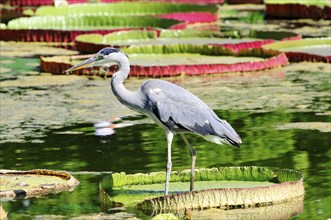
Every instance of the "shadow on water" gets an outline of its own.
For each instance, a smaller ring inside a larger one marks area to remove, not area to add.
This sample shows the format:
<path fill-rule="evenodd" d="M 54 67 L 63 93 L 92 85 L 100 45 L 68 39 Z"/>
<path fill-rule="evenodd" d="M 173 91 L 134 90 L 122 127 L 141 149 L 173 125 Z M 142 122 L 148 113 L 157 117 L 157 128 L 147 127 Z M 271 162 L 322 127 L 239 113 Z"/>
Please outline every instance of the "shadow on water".
<path fill-rule="evenodd" d="M 43 143 L 31 143 L 30 139 L 23 143 L 3 143 L 0 152 L 0 164 L 7 169 L 31 169 L 40 168 L 72 171 L 74 175 L 82 183 L 72 192 L 66 192 L 40 199 L 27 199 L 2 204 L 12 219 L 26 216 L 52 214 L 68 216 L 100 212 L 96 198 L 98 182 L 103 178 L 103 171 L 123 172 L 130 173 L 159 171 L 165 169 L 166 157 L 166 144 L 164 131 L 155 124 L 140 123 L 124 128 L 118 128 L 112 136 L 95 136 L 93 125 L 85 123 L 50 131 L 41 139 Z M 295 169 L 303 172 L 306 191 L 305 200 L 305 211 L 297 218 L 326 218 L 330 216 L 330 200 L 328 184 L 331 180 L 329 168 L 331 157 L 329 153 L 330 133 L 316 130 L 278 129 L 278 125 L 296 122 L 330 122 L 330 116 L 317 115 L 313 113 L 289 113 L 279 112 L 259 113 L 216 111 L 222 118 L 226 118 L 236 129 L 241 136 L 244 142 L 240 149 L 216 145 L 205 141 L 199 137 L 190 134 L 189 138 L 197 150 L 197 167 L 243 166 L 250 165 Z M 173 146 L 173 170 L 189 169 L 190 165 L 190 157 L 189 152 L 180 138 L 175 138 Z M 81 174 L 81 171 L 94 171 L 94 174 Z M 131 117 L 130 121 L 136 119 Z"/>

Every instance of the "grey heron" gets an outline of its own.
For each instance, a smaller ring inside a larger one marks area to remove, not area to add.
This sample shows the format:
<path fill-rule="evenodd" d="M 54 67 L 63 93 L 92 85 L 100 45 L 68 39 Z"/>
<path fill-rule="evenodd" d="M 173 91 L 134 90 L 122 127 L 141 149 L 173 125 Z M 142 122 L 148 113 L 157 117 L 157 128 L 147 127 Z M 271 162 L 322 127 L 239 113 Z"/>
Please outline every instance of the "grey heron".
<path fill-rule="evenodd" d="M 165 130 L 167 142 L 167 157 L 166 172 L 165 195 L 168 195 L 171 169 L 172 168 L 171 151 L 173 138 L 176 133 L 180 134 L 183 140 L 190 149 L 191 163 L 190 191 L 194 191 L 194 175 L 196 156 L 196 152 L 185 136 L 185 133 L 193 133 L 201 136 L 207 140 L 219 144 L 223 143 L 239 147 L 242 142 L 240 137 L 227 121 L 220 119 L 211 108 L 195 95 L 181 87 L 167 81 L 156 79 L 151 79 L 144 82 L 139 90 L 134 92 L 128 90 L 124 87 L 123 83 L 130 73 L 130 66 L 128 56 L 120 50 L 115 48 L 108 47 L 101 50 L 90 58 L 66 70 L 68 72 L 88 67 L 97 66 L 109 66 L 115 62 L 119 67 L 118 71 L 113 74 L 111 81 L 111 88 L 114 94 L 122 104 L 153 119 L 154 122 L 159 125 Z"/>

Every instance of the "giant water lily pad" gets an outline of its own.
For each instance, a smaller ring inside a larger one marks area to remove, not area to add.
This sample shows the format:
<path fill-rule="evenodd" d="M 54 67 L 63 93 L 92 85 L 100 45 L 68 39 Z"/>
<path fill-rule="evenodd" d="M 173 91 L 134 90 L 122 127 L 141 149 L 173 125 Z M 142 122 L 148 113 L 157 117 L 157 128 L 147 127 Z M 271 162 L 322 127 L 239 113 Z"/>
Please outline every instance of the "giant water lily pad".
<path fill-rule="evenodd" d="M 310 38 L 312 39 L 306 38 L 308 39 L 302 39 L 298 40 L 288 41 L 277 42 L 262 46 L 266 49 L 270 49 L 279 50 L 286 53 L 288 57 L 290 62 L 300 62 L 304 61 L 321 62 L 331 62 L 331 48 L 330 41 L 331 43 L 331 38 Z"/>
<path fill-rule="evenodd" d="M 213 31 L 191 30 L 160 30 L 162 31 L 154 30 L 131 30 L 127 31 L 119 31 L 104 35 L 98 34 L 87 34 L 76 36 L 76 46 L 77 50 L 87 53 L 92 53 L 96 52 L 102 48 L 108 46 L 118 47 L 141 46 L 153 46 L 190 44 L 195 45 L 199 45 L 203 44 L 208 45 L 221 45 L 234 51 L 237 51 L 243 49 L 259 48 L 263 45 L 274 42 L 272 39 L 262 40 L 252 38 L 234 39 L 217 37 L 218 32 Z"/>
<path fill-rule="evenodd" d="M 178 29 L 186 28 L 186 24 L 205 22 L 213 22 L 217 21 L 217 5 L 201 5 L 179 4 L 174 4 L 158 2 L 151 3 L 143 2 L 129 3 L 123 2 L 108 4 L 104 3 L 92 4 L 83 4 L 63 5 L 58 7 L 48 6 L 40 7 L 36 12 L 37 16 L 17 18 L 9 21 L 7 26 L 2 27 L 0 40 L 32 41 L 61 42 L 73 41 L 76 34 L 91 33 L 108 33 L 122 29 L 146 28 L 150 27 L 159 28 L 168 28 L 172 27 Z"/>
<path fill-rule="evenodd" d="M 206 11 L 215 13 L 217 10 L 217 5 L 201 5 L 183 4 L 179 4 L 160 2 L 118 2 L 110 4 L 105 3 L 83 4 L 64 5 L 57 7 L 51 6 L 47 6 L 39 7 L 36 12 L 36 15 L 41 16 L 55 15 L 57 16 L 61 15 L 84 14 L 92 14 L 115 15 L 144 15 L 161 14 L 179 12 L 190 12 L 197 11 L 201 12 Z"/>
<path fill-rule="evenodd" d="M 237 72 L 261 70 L 281 66 L 287 64 L 287 59 L 285 54 L 281 54 L 276 51 L 268 51 L 259 49 L 245 50 L 241 50 L 235 53 L 230 49 L 218 46 L 206 45 L 165 45 L 161 46 L 135 47 L 130 47 L 122 50 L 129 55 L 131 64 L 131 76 L 156 77 L 182 75 L 180 74 L 191 75 L 195 75 L 216 74 L 228 72 Z M 41 57 L 41 70 L 47 72 L 58 74 L 63 74 L 65 70 L 87 58 L 93 55 L 85 55 L 81 56 L 73 56 Z M 103 71 L 98 68 L 90 69 L 84 69 L 74 72 L 74 74 L 96 75 L 111 76 L 117 68 L 114 66 L 105 71 Z"/>
<path fill-rule="evenodd" d="M 12 20 L 8 23 L 8 29 L 36 29 L 71 30 L 102 30 L 118 28 L 125 28 L 132 27 L 130 28 L 145 27 L 151 27 L 168 28 L 180 22 L 172 19 L 167 19 L 159 18 L 151 16 L 109 16 L 105 17 L 104 15 L 84 15 L 84 14 L 80 16 L 79 15 L 65 16 L 46 16 L 24 17 L 19 18 Z"/>
<path fill-rule="evenodd" d="M 285 219 L 289 219 L 294 216 L 302 212 L 303 212 L 303 197 L 299 197 L 299 198 L 282 203 L 278 204 L 274 204 L 270 206 L 263 206 L 247 208 L 243 209 L 218 209 L 214 208 L 201 210 L 192 209 L 180 210 L 174 212 L 179 219 L 185 219 L 189 218 L 198 219 L 239 219 L 262 220 Z M 151 215 L 157 214 L 155 219 L 158 219 L 158 216 L 167 215 L 165 214 L 160 214 L 155 210 Z M 159 218 L 162 219 L 168 219 L 166 218 Z"/>
<path fill-rule="evenodd" d="M 136 174 L 128 175 L 124 173 L 115 173 L 104 178 L 100 183 L 99 187 L 100 191 L 99 198 L 101 202 L 101 208 L 105 211 L 110 208 L 120 206 L 133 206 L 148 213 L 155 213 L 189 209 L 222 208 L 220 209 L 239 208 L 244 208 L 276 204 L 302 197 L 304 193 L 302 174 L 296 171 L 290 170 L 276 170 L 259 167 L 220 167 L 222 168 L 200 169 L 195 170 L 195 181 L 196 191 L 190 192 L 189 190 L 190 171 L 172 172 L 171 174 L 170 195 L 163 196 L 165 177 L 165 172 L 160 172 L 144 174 L 140 173 Z"/>
<path fill-rule="evenodd" d="M 238 34 L 230 34 L 239 30 L 232 29 L 227 32 L 221 33 L 219 31 L 211 30 L 186 29 L 182 30 L 161 30 L 151 29 L 149 30 L 130 30 L 118 31 L 103 35 L 101 34 L 83 34 L 76 37 L 76 46 L 77 50 L 86 53 L 94 53 L 106 46 L 120 47 L 139 46 L 171 45 L 186 44 L 191 44 L 195 45 L 200 44 L 221 45 L 234 51 L 238 51 L 242 49 L 260 48 L 261 46 L 275 42 L 275 40 L 286 40 L 301 39 L 301 36 L 291 32 L 261 31 L 252 30 L 244 35 L 240 33 L 241 39 L 234 37 Z"/>
<path fill-rule="evenodd" d="M 67 190 L 72 190 L 80 183 L 76 179 L 67 172 L 59 171 L 45 170 L 38 169 L 34 170 L 25 171 L 7 170 L 0 170 L 0 181 L 1 185 L 0 194 L 0 200 L 3 201 L 14 199 L 18 197 L 37 197 L 44 196 L 51 193 L 56 193 Z"/>

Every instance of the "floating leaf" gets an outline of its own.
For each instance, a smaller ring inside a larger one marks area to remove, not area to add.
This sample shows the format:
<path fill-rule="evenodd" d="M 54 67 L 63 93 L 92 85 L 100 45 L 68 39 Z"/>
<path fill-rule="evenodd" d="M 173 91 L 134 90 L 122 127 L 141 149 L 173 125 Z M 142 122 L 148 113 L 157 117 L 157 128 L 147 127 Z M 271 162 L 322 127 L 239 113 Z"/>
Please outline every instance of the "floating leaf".
<path fill-rule="evenodd" d="M 164 46 L 134 47 L 125 48 L 122 50 L 129 55 L 131 64 L 131 76 L 153 77 L 174 76 L 183 74 L 188 75 L 193 75 L 216 74 L 228 72 L 237 72 L 258 70 L 276 67 L 287 64 L 287 59 L 285 54 L 280 54 L 276 51 L 259 49 L 243 50 L 234 53 L 232 50 L 218 46 L 198 45 L 162 45 Z M 63 74 L 65 70 L 82 60 L 87 58 L 92 55 L 86 55 L 82 56 L 71 56 L 41 57 L 41 62 L 40 66 L 42 71 L 59 74 Z M 110 75 L 118 69 L 114 66 L 109 69 L 109 72 L 100 72 L 98 68 L 90 69 L 84 69 L 74 72 L 74 74 L 101 75 Z"/>
<path fill-rule="evenodd" d="M 317 0 L 313 1 L 309 0 L 265 0 L 263 1 L 267 4 L 297 4 L 308 5 L 312 5 L 322 7 L 327 6 L 331 6 L 331 4 L 329 0 Z"/>
<path fill-rule="evenodd" d="M 160 2 L 118 2 L 116 3 L 108 4 L 106 3 L 82 4 L 64 5 L 56 7 L 52 6 L 47 6 L 39 7 L 36 12 L 36 16 L 63 15 L 77 15 L 81 14 L 98 15 L 106 16 L 113 15 L 147 15 L 164 14 L 178 12 L 208 12 L 217 13 L 217 5 L 201 5 L 183 4 L 179 4 Z"/>
<path fill-rule="evenodd" d="M 116 173 L 105 177 L 99 184 L 102 200 L 108 199 L 108 203 L 104 204 L 103 211 L 112 208 L 111 204 L 120 204 L 128 206 L 134 206 L 148 213 L 154 213 L 165 212 L 183 209 L 209 208 L 214 207 L 222 208 L 237 207 L 245 208 L 250 207 L 263 206 L 280 203 L 295 198 L 303 197 L 304 191 L 302 174 L 296 171 L 290 170 L 275 170 L 259 167 L 220 167 L 222 168 L 200 169 L 195 169 L 195 184 L 197 191 L 189 192 L 190 170 L 179 172 L 173 171 L 171 174 L 170 195 L 162 196 L 164 188 L 165 176 L 165 172 L 158 172 L 145 174 L 141 173 L 134 174 Z"/>
<path fill-rule="evenodd" d="M 103 34 L 101 35 L 119 31 L 132 30 L 141 29 L 145 29 L 149 30 L 151 28 L 112 28 L 105 30 L 47 30 L 49 29 L 42 30 L 38 30 L 16 29 L 18 30 L 13 29 L 9 29 L 0 29 L 1 34 L 0 35 L 0 40 L 7 41 L 13 41 L 36 42 L 67 42 L 71 43 L 75 40 L 76 36 L 89 33 L 89 34 L 94 33 Z"/>
<path fill-rule="evenodd" d="M 217 14 L 213 14 L 208 12 L 179 12 L 175 13 L 172 13 L 156 15 L 156 17 L 162 18 L 173 19 L 187 22 L 187 24 L 196 23 L 196 22 L 203 23 L 216 22 L 218 19 Z"/>
<path fill-rule="evenodd" d="M 24 171 L 8 170 L 0 170 L 0 184 L 1 182 L 0 199 L 3 200 L 10 200 L 14 199 L 18 197 L 38 197 L 46 195 L 52 193 L 57 193 L 61 191 L 69 190 L 73 190 L 79 183 L 76 179 L 67 172 L 59 171 L 45 170 L 37 169 L 35 170 Z"/>
<path fill-rule="evenodd" d="M 220 4 L 224 3 L 224 0 L 150 0 L 150 2 L 160 2 L 171 3 L 196 4 L 200 5 L 209 4 Z M 12 0 L 8 2 L 11 3 L 9 4 L 16 6 L 37 6 L 50 5 L 54 5 L 54 0 L 35 0 L 31 1 L 23 0 Z M 70 4 L 85 3 L 94 2 L 96 1 L 86 0 L 66 0 L 67 3 Z M 113 3 L 117 1 L 112 0 L 102 0 L 99 2 L 104 2 L 106 3 L 108 2 Z"/>
<path fill-rule="evenodd" d="M 35 41 L 58 42 L 72 42 L 77 34 L 90 33 L 99 33 L 101 34 L 110 33 L 118 30 L 144 28 L 152 27 L 157 28 L 172 28 L 180 29 L 185 28 L 187 24 L 197 22 L 214 22 L 218 19 L 216 15 L 217 9 L 217 5 L 201 5 L 179 4 L 156 2 L 134 2 L 123 2 L 119 3 L 105 4 L 100 3 L 96 4 L 80 4 L 57 6 L 59 7 L 49 6 L 39 7 L 36 13 L 37 16 L 14 19 L 8 23 L 7 28 L 1 27 L 1 35 L 0 40 L 11 41 Z"/>
<path fill-rule="evenodd" d="M 76 46 L 77 50 L 87 53 L 94 53 L 98 51 L 102 48 L 108 46 L 118 47 L 139 46 L 146 52 L 145 48 L 149 48 L 149 50 L 155 50 L 159 47 L 163 52 L 166 47 L 170 48 L 183 47 L 182 45 L 191 45 L 189 44 L 199 45 L 203 44 L 210 45 L 219 45 L 224 48 L 228 48 L 235 52 L 244 49 L 260 48 L 261 46 L 276 42 L 272 39 L 256 40 L 255 38 L 251 39 L 247 38 L 241 39 L 224 38 L 218 37 L 219 33 L 214 31 L 194 30 L 187 29 L 185 30 L 139 30 L 119 31 L 115 33 L 104 35 L 89 34 L 77 36 L 76 41 Z M 301 39 L 301 36 L 290 32 L 272 32 L 254 31 L 249 34 L 252 37 L 259 37 L 263 38 L 270 37 L 273 35 L 278 39 L 285 41 L 297 39 Z"/>
<path fill-rule="evenodd" d="M 185 30 L 162 30 L 161 29 L 159 38 L 180 38 L 197 37 L 212 37 L 215 33 L 216 35 L 215 31 L 209 30 L 188 29 L 187 29 L 183 29 Z"/>
<path fill-rule="evenodd" d="M 274 204 L 270 206 L 261 206 L 249 208 L 241 208 L 235 209 L 232 207 L 228 207 L 227 209 L 223 210 L 213 208 L 209 209 L 191 209 L 187 208 L 183 210 L 175 210 L 171 211 L 180 219 L 189 219 L 190 217 L 194 219 L 248 219 L 252 220 L 271 219 L 290 219 L 294 216 L 302 212 L 303 212 L 303 197 L 301 197 L 282 203 L 278 204 Z M 145 213 L 151 215 L 164 215 L 162 214 L 157 214 L 163 211 L 154 210 L 153 212 Z"/>
<path fill-rule="evenodd" d="M 290 62 L 300 62 L 304 61 L 321 62 L 331 62 L 331 45 L 330 47 L 331 38 L 315 38 L 309 39 L 296 40 L 277 42 L 263 46 L 263 48 L 269 49 L 278 50 L 285 52 Z"/>
<path fill-rule="evenodd" d="M 151 27 L 168 28 L 178 23 L 178 21 L 171 19 L 166 19 L 149 16 L 115 16 L 93 15 L 84 14 L 80 15 L 74 14 L 73 15 L 63 16 L 46 16 L 24 17 L 12 20 L 8 22 L 8 29 L 36 29 L 71 30 L 101 30 L 119 28 L 126 28 Z"/>
<path fill-rule="evenodd" d="M 77 36 L 76 41 L 76 46 L 77 50 L 87 53 L 92 53 L 97 52 L 100 48 L 108 46 L 118 47 L 139 46 L 151 47 L 154 51 L 158 46 L 163 51 L 167 48 L 166 50 L 174 50 L 170 48 L 186 47 L 191 44 L 196 45 L 200 45 L 205 44 L 206 46 L 211 45 L 220 45 L 223 47 L 228 48 L 235 52 L 244 49 L 259 48 L 263 45 L 275 42 L 271 39 L 267 40 L 243 39 L 230 39 L 214 37 L 213 34 L 216 32 L 208 31 L 203 34 L 203 31 L 177 30 L 163 30 L 159 31 L 155 30 L 133 30 L 129 31 L 121 31 L 105 35 L 104 36 L 96 34 L 89 34 Z M 198 34 L 195 37 L 194 34 Z M 181 52 L 180 50 L 175 52 Z"/>
<path fill-rule="evenodd" d="M 52 5 L 54 4 L 54 0 L 35 0 L 31 1 L 23 0 L 10 0 L 12 1 L 8 1 L 11 5 L 16 6 L 35 6 L 48 5 Z M 78 0 L 74 0 L 76 1 Z"/>
<path fill-rule="evenodd" d="M 297 40 L 301 39 L 301 35 L 294 32 L 284 31 L 272 31 L 254 30 L 250 30 L 248 36 L 252 38 L 268 39 L 281 40 Z"/>

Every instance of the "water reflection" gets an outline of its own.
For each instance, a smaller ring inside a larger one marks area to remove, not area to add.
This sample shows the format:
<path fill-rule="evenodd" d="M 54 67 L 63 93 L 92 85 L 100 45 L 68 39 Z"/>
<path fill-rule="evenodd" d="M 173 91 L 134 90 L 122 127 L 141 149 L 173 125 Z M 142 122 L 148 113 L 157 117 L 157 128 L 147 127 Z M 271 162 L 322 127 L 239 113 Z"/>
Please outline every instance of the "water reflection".
<path fill-rule="evenodd" d="M 102 121 L 94 124 L 95 131 L 95 135 L 98 136 L 107 136 L 112 135 L 115 133 L 115 129 L 120 128 L 121 128 L 134 125 L 131 123 L 122 123 L 120 122 L 121 118 L 113 118 L 111 119 L 106 121 Z"/>
<path fill-rule="evenodd" d="M 0 167 L 8 169 L 30 169 L 41 168 L 59 170 L 66 170 L 78 172 L 87 171 L 93 172 L 74 175 L 81 183 L 74 192 L 70 193 L 65 192 L 42 199 L 32 199 L 7 203 L 3 204 L 5 210 L 10 212 L 11 219 L 27 216 L 46 214 L 53 214 L 69 216 L 100 212 L 96 199 L 98 183 L 102 179 L 104 171 L 123 172 L 130 173 L 159 171 L 165 169 L 166 157 L 166 142 L 163 129 L 154 124 L 139 123 L 125 128 L 117 128 L 114 134 L 110 136 L 95 136 L 93 124 L 82 124 L 50 131 L 41 138 L 44 143 L 32 143 L 28 141 L 24 143 L 3 143 L 0 149 Z M 280 112 L 260 113 L 216 111 L 218 115 L 227 119 L 238 131 L 244 141 L 241 149 L 224 146 L 219 146 L 205 141 L 201 138 L 193 135 L 188 136 L 197 150 L 197 168 L 205 167 L 236 166 L 247 166 L 251 165 L 268 167 L 289 168 L 303 172 L 306 191 L 305 210 L 298 218 L 327 218 L 330 213 L 330 201 L 328 184 L 331 180 L 329 167 L 330 163 L 330 134 L 316 130 L 300 130 L 294 129 L 278 130 L 275 125 L 284 124 L 292 122 L 330 122 L 330 116 L 311 113 L 288 113 Z M 189 152 L 180 138 L 175 138 L 173 152 L 173 170 L 180 170 L 190 168 L 190 157 Z M 122 118 L 120 123 L 125 123 L 129 120 L 141 120 L 141 118 Z M 29 208 L 25 206 L 28 202 Z"/>

